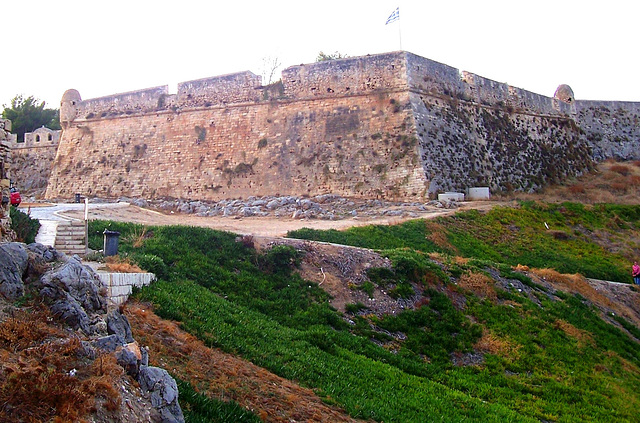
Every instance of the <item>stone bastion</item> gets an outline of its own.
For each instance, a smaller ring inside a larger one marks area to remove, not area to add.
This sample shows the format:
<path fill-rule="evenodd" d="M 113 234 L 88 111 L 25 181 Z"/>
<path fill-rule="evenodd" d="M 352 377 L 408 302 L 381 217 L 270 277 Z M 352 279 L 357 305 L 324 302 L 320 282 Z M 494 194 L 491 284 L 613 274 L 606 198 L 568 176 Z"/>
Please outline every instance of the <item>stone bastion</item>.
<path fill-rule="evenodd" d="M 546 184 L 589 171 L 596 161 L 612 157 L 619 159 L 639 159 L 640 103 L 575 100 L 571 87 L 562 84 L 551 98 L 472 74 L 404 51 L 292 66 L 283 70 L 280 81 L 263 87 L 260 77 L 248 71 L 180 83 L 175 94 L 170 94 L 167 85 L 83 101 L 77 90 L 67 90 L 61 100 L 60 116 L 63 130 L 47 187 L 46 198 L 72 198 L 77 192 L 87 196 L 197 199 L 212 200 L 267 195 L 315 195 L 331 193 L 347 197 L 421 200 L 445 191 L 461 191 L 474 186 L 486 186 L 496 190 L 534 190 Z"/>

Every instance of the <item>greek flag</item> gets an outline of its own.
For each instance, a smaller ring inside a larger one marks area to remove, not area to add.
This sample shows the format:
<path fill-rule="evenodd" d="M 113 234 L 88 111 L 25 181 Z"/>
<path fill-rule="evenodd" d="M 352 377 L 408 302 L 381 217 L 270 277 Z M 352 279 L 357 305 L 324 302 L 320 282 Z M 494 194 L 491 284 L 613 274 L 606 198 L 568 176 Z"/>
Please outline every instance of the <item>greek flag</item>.
<path fill-rule="evenodd" d="M 399 12 L 399 7 L 397 7 L 387 19 L 385 25 L 392 23 L 400 19 Z"/>

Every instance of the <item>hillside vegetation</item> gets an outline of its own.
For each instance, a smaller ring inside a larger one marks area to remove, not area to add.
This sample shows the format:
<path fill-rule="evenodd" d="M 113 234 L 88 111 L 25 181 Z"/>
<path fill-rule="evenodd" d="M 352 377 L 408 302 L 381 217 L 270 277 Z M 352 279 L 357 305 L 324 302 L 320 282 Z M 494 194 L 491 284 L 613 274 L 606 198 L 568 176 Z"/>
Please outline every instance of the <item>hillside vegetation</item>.
<path fill-rule="evenodd" d="M 152 227 L 104 221 L 91 221 L 92 247 L 99 249 L 104 228 L 121 231 L 121 255 L 158 275 L 160 280 L 135 295 L 140 302 L 152 303 L 156 314 L 176 321 L 194 337 L 188 342 L 201 343 L 227 354 L 239 356 L 279 376 L 312 389 L 325 403 L 358 419 L 391 422 L 456 421 L 501 421 L 636 422 L 640 388 L 639 298 L 634 286 L 616 285 L 625 301 L 615 301 L 593 288 L 582 276 L 629 283 L 630 260 L 637 254 L 640 206 L 607 204 L 545 203 L 526 199 L 510 207 L 500 207 L 486 213 L 470 211 L 432 221 L 416 220 L 393 226 L 367 226 L 342 232 L 301 230 L 289 235 L 373 248 L 391 260 L 392 267 L 369 267 L 365 280 L 348 285 L 352 291 L 383 292 L 406 309 L 400 313 L 384 314 L 367 302 L 348 304 L 342 313 L 331 307 L 323 287 L 300 277 L 296 269 L 304 253 L 284 244 L 262 252 L 256 251 L 250 239 L 238 239 L 232 234 L 192 227 Z M 205 367 L 195 366 L 195 346 L 179 354 L 164 352 L 187 394 L 180 402 L 189 421 L 284 421 L 294 417 L 278 415 L 276 407 L 249 398 L 250 388 L 208 379 Z M 147 342 L 166 350 L 166 332 L 152 330 Z M 247 415 L 230 418 L 217 411 L 221 402 Z M 320 412 L 306 420 L 338 421 Z M 297 390 L 287 401 L 294 404 L 302 394 Z M 130 318 L 143 315 L 134 308 Z"/>

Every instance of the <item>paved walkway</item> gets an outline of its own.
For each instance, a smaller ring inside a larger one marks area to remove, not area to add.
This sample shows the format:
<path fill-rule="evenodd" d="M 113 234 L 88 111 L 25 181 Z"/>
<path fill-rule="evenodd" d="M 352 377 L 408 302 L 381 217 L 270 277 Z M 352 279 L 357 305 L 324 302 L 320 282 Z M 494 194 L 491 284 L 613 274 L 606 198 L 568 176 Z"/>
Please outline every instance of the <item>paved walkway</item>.
<path fill-rule="evenodd" d="M 59 223 L 74 220 L 78 220 L 69 217 L 63 216 L 60 213 L 73 210 L 84 210 L 84 203 L 60 203 L 56 204 L 43 206 L 33 205 L 29 207 L 30 218 L 39 220 L 41 226 L 36 236 L 35 241 L 44 245 L 50 246 L 54 246 Z M 130 203 L 122 202 L 116 203 L 89 203 L 89 211 L 93 207 L 110 208 L 127 207 Z"/>

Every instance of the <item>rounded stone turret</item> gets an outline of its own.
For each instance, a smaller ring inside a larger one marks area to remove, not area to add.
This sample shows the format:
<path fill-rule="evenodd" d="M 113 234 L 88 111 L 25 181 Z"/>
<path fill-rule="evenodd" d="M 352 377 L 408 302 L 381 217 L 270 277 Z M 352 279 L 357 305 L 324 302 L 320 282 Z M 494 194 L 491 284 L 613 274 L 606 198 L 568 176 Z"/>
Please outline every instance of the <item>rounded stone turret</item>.
<path fill-rule="evenodd" d="M 60 122 L 63 129 L 66 129 L 69 123 L 73 121 L 77 117 L 78 107 L 79 104 L 82 100 L 80 94 L 77 90 L 73 89 L 68 89 L 63 95 L 60 105 Z"/>
<path fill-rule="evenodd" d="M 569 104 L 573 104 L 575 100 L 574 94 L 570 86 L 566 84 L 559 85 L 554 94 L 554 98 L 565 103 Z"/>

